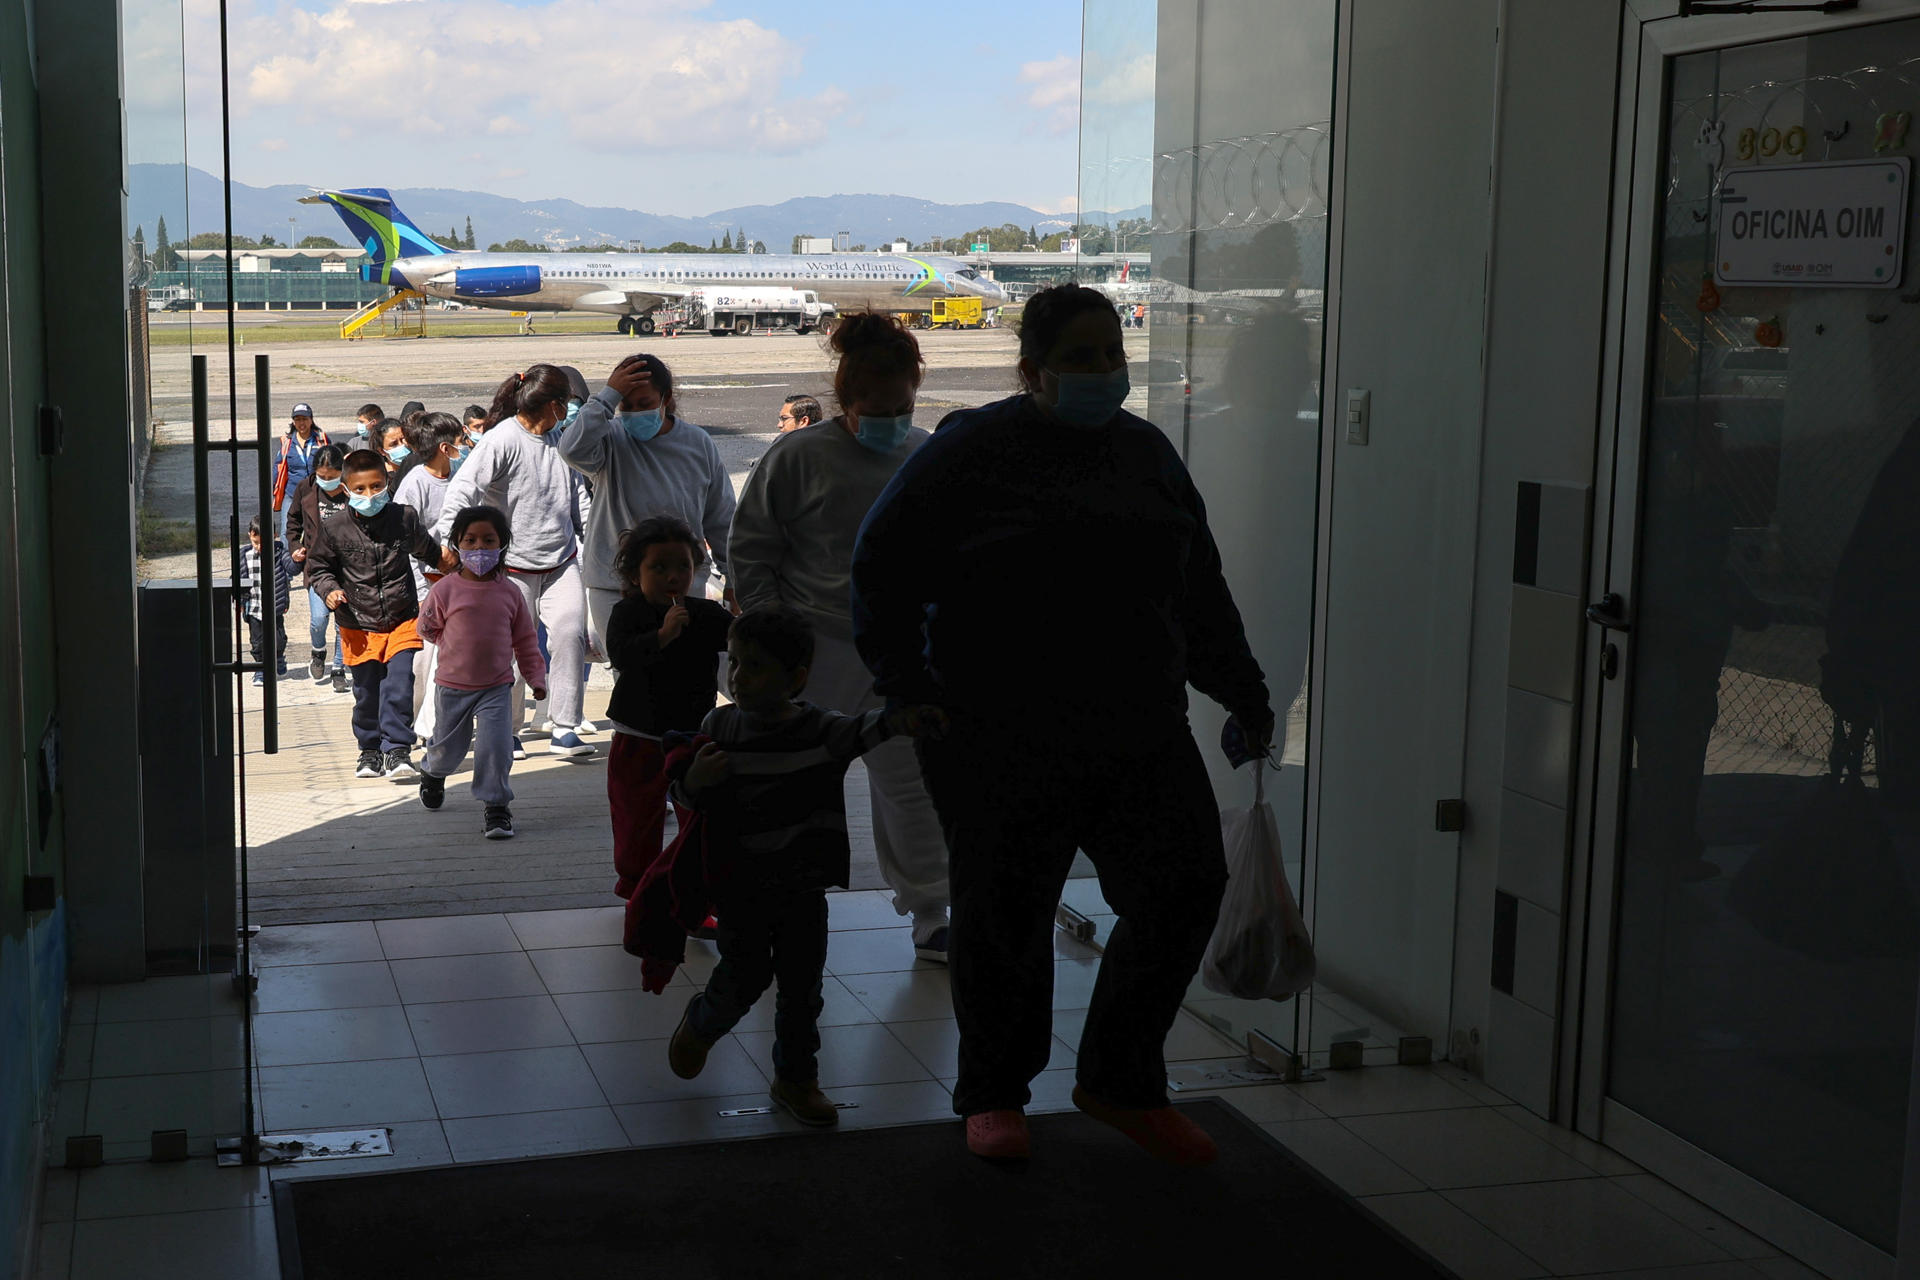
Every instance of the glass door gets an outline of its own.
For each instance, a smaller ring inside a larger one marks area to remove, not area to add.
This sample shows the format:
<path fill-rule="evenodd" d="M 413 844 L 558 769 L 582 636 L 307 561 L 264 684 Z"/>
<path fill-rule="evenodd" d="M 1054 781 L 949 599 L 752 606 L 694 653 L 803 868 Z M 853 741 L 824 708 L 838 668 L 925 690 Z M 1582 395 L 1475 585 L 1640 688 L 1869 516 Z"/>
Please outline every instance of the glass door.
<path fill-rule="evenodd" d="M 1920 107 L 1920 17 L 1686 52 L 1661 40 L 1699 40 L 1702 27 L 1649 37 L 1635 165 L 1637 246 L 1630 248 L 1609 559 L 1593 619 L 1602 626 L 1594 841 L 1600 948 L 1589 960 L 1608 998 L 1589 1013 L 1583 1059 L 1604 1139 L 1805 1258 L 1856 1274 L 1884 1268 L 1897 1234 L 1920 956 L 1920 367 L 1920 293 L 1913 268 L 1912 113 Z"/>
<path fill-rule="evenodd" d="M 1112 298 L 1122 321 L 1135 392 L 1127 407 L 1158 425 L 1180 450 L 1206 506 L 1226 574 L 1281 722 L 1278 768 L 1267 780 L 1289 878 L 1316 933 L 1323 885 L 1307 845 L 1309 698 L 1321 460 L 1321 376 L 1326 309 L 1338 0 L 1088 0 L 1084 8 L 1080 161 L 1080 276 Z M 1369 1061 L 1392 1061 L 1398 1033 L 1326 981 L 1309 994 L 1287 1001 L 1238 999 L 1210 989 L 1196 976 L 1187 1007 L 1235 1045 L 1260 1044 L 1274 1059 L 1293 1055 L 1324 1067 L 1332 1040 L 1362 1044 Z M 1233 771 L 1215 749 L 1225 713 L 1197 696 L 1191 714 L 1223 806 L 1246 806 L 1254 799 L 1252 770 Z M 1331 920 L 1321 958 L 1363 936 L 1370 921 Z M 1333 874 L 1336 905 L 1355 876 Z"/>

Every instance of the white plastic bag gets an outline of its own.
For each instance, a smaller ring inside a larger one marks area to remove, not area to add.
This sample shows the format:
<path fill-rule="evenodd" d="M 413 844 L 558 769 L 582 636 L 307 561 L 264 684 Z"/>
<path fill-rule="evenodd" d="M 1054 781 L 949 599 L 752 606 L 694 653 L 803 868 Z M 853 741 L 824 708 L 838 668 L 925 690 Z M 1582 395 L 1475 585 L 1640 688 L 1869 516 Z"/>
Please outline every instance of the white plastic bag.
<path fill-rule="evenodd" d="M 1200 974 L 1205 987 L 1218 993 L 1246 999 L 1286 999 L 1307 989 L 1314 980 L 1316 965 L 1312 941 L 1284 872 L 1276 818 L 1264 795 L 1265 763 L 1257 763 L 1254 802 L 1249 808 L 1227 810 L 1221 815 L 1229 878 L 1216 928 L 1205 953 Z"/>

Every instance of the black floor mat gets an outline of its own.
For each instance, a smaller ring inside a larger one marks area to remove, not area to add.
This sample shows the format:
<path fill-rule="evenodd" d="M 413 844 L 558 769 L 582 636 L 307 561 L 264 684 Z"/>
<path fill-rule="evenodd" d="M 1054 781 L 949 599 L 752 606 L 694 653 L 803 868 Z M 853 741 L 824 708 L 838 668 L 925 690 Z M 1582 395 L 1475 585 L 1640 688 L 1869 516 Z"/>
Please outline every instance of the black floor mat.
<path fill-rule="evenodd" d="M 1156 1163 L 1116 1132 L 1078 1113 L 1031 1116 L 1034 1158 L 1023 1165 L 994 1166 L 967 1155 L 958 1121 L 333 1178 L 289 1179 L 273 1185 L 286 1280 L 343 1280 L 390 1274 L 420 1280 L 561 1276 L 845 1278 L 1166 1277 L 1206 1274 L 1390 1280 L 1449 1276 L 1229 1106 L 1202 1098 L 1182 1105 L 1221 1145 L 1221 1160 L 1204 1170 L 1177 1170 Z"/>

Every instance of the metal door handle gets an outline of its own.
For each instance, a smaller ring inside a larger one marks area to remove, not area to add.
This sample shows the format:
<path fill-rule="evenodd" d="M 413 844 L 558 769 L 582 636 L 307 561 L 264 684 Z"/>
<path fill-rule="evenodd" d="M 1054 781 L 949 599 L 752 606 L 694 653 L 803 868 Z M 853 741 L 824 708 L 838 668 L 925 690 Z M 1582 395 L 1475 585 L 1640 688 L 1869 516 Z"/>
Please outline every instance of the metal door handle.
<path fill-rule="evenodd" d="M 1585 611 L 1586 619 L 1593 624 L 1609 630 L 1625 633 L 1632 632 L 1632 621 L 1627 617 L 1624 597 L 1611 592 L 1604 595 L 1599 601 L 1589 604 Z"/>

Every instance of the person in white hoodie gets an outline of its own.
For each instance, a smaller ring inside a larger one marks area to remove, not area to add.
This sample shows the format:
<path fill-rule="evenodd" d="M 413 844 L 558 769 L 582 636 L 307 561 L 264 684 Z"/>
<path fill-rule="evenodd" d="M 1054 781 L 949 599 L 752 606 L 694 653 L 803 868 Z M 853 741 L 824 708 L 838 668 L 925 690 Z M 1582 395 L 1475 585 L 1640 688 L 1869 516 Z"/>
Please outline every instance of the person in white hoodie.
<path fill-rule="evenodd" d="M 729 473 L 710 435 L 678 416 L 671 371 L 658 357 L 642 353 L 623 359 L 612 371 L 605 386 L 582 405 L 576 422 L 560 437 L 558 455 L 590 482 L 593 496 L 586 523 L 583 571 L 593 635 L 604 638 L 608 621 L 626 586 L 613 566 L 622 534 L 652 516 L 669 515 L 685 521 L 707 543 L 713 565 L 730 584 L 729 533 L 735 514 L 735 497 Z M 700 598 L 706 596 L 707 572 L 698 569 L 689 593 Z M 723 598 L 732 603 L 735 591 L 728 585 Z"/>
<path fill-rule="evenodd" d="M 569 420 L 570 384 L 560 368 L 539 362 L 523 373 L 511 374 L 498 389 L 491 412 L 496 424 L 483 435 L 449 484 L 434 533 L 444 544 L 456 514 L 469 506 L 490 505 L 506 511 L 514 536 L 504 558 L 509 576 L 547 630 L 550 654 L 549 679 L 550 753 L 566 757 L 586 757 L 595 751 L 579 737 L 584 692 L 585 598 L 580 571 L 576 480 L 554 444 Z M 516 683 L 513 723 L 519 724 L 522 684 Z"/>
<path fill-rule="evenodd" d="M 883 704 L 852 641 L 850 575 L 856 536 L 872 504 L 910 455 L 930 438 L 911 423 L 924 363 L 914 336 L 892 318 L 872 312 L 844 315 L 830 339 L 837 358 L 833 384 L 841 415 L 780 435 L 752 470 L 741 495 L 729 542 L 741 606 L 750 611 L 778 604 L 800 611 L 815 628 L 815 651 L 806 693 L 819 706 L 855 717 Z M 899 738 L 866 754 L 877 859 L 882 876 L 893 890 L 895 910 L 913 919 L 912 938 L 917 958 L 946 963 L 949 907 L 948 849 L 911 743 Z"/>

